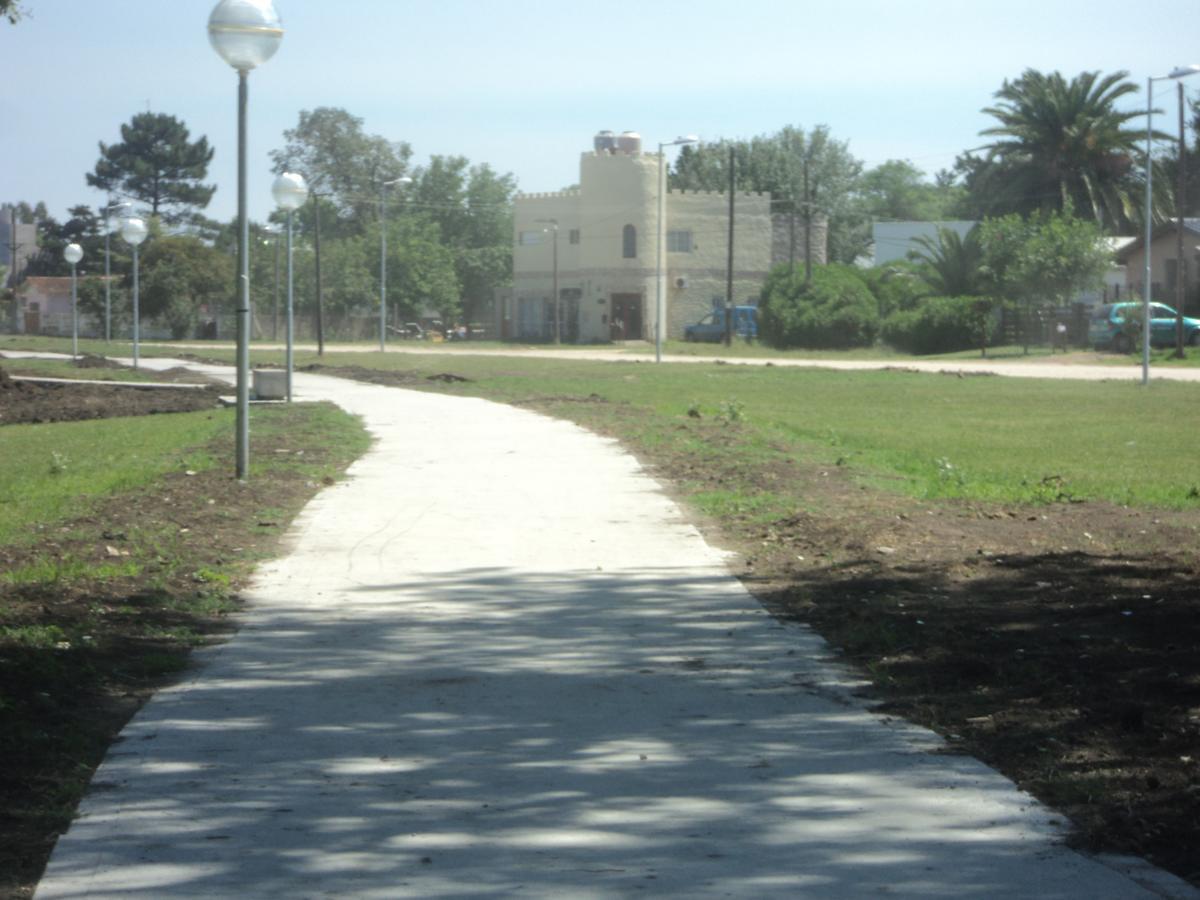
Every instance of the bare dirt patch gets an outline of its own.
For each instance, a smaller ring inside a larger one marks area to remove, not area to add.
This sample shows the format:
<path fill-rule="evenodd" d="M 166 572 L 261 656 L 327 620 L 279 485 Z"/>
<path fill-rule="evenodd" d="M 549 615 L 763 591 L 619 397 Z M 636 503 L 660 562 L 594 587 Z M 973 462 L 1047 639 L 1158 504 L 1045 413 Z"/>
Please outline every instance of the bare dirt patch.
<path fill-rule="evenodd" d="M 98 383 L 81 385 L 14 380 L 4 368 L 0 368 L 0 425 L 41 423 L 200 410 L 217 406 L 220 389 L 214 385 L 199 389 L 162 389 Z M 156 379 L 165 382 L 195 382 L 195 375 L 179 368 L 156 374 Z M 82 357 L 78 368 L 117 367 L 107 360 L 101 361 L 96 357 Z M 10 371 L 20 372 L 17 366 L 7 366 Z"/>

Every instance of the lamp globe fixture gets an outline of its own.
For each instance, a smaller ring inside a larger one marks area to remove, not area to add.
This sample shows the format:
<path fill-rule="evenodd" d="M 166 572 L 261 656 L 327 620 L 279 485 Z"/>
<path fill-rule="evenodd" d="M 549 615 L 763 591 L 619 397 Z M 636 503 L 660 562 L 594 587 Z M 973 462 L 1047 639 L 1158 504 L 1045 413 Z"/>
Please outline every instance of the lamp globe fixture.
<path fill-rule="evenodd" d="M 278 49 L 283 35 L 282 22 L 271 0 L 221 0 L 211 12 L 208 24 L 209 41 L 216 52 L 231 66 L 240 72 L 246 72 L 268 61 Z"/>
<path fill-rule="evenodd" d="M 83 251 L 80 245 L 76 243 L 70 243 L 64 248 L 63 255 L 65 260 L 73 266 L 80 262 L 83 257 Z"/>
<path fill-rule="evenodd" d="M 143 219 L 136 217 L 130 217 L 122 221 L 120 228 L 120 233 L 124 240 L 134 246 L 140 245 L 146 238 L 148 234 L 148 230 Z"/>
<path fill-rule="evenodd" d="M 275 180 L 272 186 L 272 193 L 275 203 L 280 209 L 290 212 L 300 209 L 307 200 L 309 191 L 303 176 L 297 173 L 286 172 L 279 175 Z"/>

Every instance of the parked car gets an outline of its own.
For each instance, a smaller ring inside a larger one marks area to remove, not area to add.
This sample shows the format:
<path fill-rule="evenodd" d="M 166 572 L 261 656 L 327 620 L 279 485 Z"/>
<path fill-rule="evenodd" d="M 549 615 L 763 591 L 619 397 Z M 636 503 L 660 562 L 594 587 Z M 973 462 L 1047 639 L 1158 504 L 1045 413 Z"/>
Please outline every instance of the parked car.
<path fill-rule="evenodd" d="M 1097 307 L 1089 321 L 1089 341 L 1095 349 L 1109 349 L 1119 353 L 1129 353 L 1140 341 L 1141 330 L 1140 324 L 1143 306 L 1142 302 L 1124 302 Z M 1151 303 L 1151 344 L 1158 346 L 1171 346 L 1176 342 L 1176 309 L 1159 303 Z M 1184 316 L 1183 321 L 1185 343 L 1200 347 L 1200 319 Z"/>
<path fill-rule="evenodd" d="M 717 343 L 723 341 L 725 330 L 725 312 L 723 308 L 715 310 L 696 323 L 685 326 L 684 335 L 686 342 L 712 342 Z M 757 338 L 758 333 L 757 320 L 757 307 L 749 305 L 740 305 L 733 308 L 733 333 L 737 336 L 750 340 Z"/>

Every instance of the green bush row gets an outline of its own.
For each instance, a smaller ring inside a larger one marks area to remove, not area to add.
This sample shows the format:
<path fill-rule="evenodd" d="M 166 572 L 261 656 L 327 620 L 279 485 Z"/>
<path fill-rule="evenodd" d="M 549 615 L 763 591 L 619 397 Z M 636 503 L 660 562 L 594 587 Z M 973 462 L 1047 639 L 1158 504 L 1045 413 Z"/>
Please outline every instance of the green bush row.
<path fill-rule="evenodd" d="M 895 349 L 915 354 L 947 353 L 980 347 L 984 333 L 992 330 L 993 320 L 990 314 L 990 305 L 976 297 L 927 297 L 919 300 L 914 308 L 895 312 L 883 321 L 881 332 L 883 340 Z"/>

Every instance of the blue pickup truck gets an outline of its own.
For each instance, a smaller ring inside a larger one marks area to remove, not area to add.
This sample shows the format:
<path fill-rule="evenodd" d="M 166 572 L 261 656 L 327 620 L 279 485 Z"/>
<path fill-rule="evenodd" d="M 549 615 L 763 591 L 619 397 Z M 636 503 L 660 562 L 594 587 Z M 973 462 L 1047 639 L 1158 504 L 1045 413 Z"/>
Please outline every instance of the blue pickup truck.
<path fill-rule="evenodd" d="M 687 342 L 711 342 L 718 343 L 723 340 L 725 327 L 725 312 L 722 308 L 715 310 L 703 318 L 697 323 L 685 326 L 684 337 Z M 750 305 L 740 305 L 733 308 L 733 334 L 748 340 L 756 339 L 758 334 L 757 317 L 757 307 Z"/>

